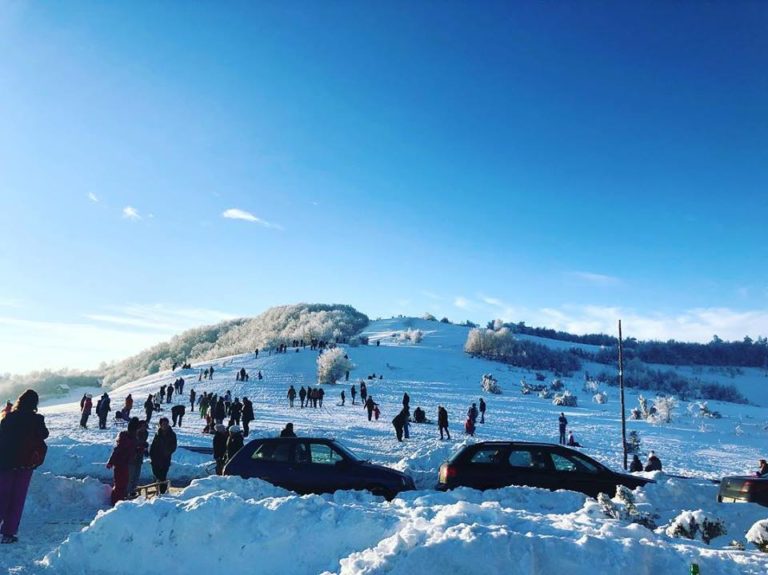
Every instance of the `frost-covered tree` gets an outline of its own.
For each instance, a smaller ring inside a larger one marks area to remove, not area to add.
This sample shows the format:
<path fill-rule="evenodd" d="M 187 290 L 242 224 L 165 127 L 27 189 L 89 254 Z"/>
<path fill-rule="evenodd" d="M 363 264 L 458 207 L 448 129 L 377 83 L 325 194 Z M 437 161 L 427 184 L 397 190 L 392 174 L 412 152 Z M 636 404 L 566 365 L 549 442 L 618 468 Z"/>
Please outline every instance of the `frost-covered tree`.
<path fill-rule="evenodd" d="M 409 328 L 399 333 L 399 337 L 400 341 L 410 341 L 414 343 L 420 343 L 423 338 L 423 334 L 422 330 L 418 329 Z"/>
<path fill-rule="evenodd" d="M 493 320 L 493 324 L 492 328 L 494 331 L 498 331 L 504 327 L 504 323 L 502 319 L 496 318 L 498 319 Z"/>
<path fill-rule="evenodd" d="M 654 417 L 654 421 L 662 423 L 671 423 L 674 411 L 677 406 L 677 401 L 674 397 L 668 396 L 666 397 L 657 397 L 654 401 L 654 407 L 656 411 Z"/>
<path fill-rule="evenodd" d="M 321 354 L 317 360 L 317 376 L 319 384 L 334 384 L 345 375 L 345 372 L 352 370 L 354 366 L 346 356 L 345 351 L 341 348 L 333 348 Z"/>
<path fill-rule="evenodd" d="M 764 520 L 760 520 L 753 524 L 746 534 L 747 541 L 755 545 L 761 552 L 768 552 L 768 519 Z"/>
<path fill-rule="evenodd" d="M 428 312 L 426 312 L 422 315 L 422 319 L 424 320 L 431 321 L 437 321 L 436 317 L 432 314 Z"/>

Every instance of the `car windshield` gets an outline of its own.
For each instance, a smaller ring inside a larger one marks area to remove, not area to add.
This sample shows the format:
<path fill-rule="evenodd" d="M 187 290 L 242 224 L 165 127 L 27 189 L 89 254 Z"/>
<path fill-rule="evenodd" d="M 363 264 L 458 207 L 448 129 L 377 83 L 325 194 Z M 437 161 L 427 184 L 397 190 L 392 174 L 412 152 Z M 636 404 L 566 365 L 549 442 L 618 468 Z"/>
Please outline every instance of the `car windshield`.
<path fill-rule="evenodd" d="M 337 442 L 333 442 L 333 448 L 337 450 L 343 454 L 345 458 L 354 462 L 358 462 L 361 460 L 344 446 Z"/>

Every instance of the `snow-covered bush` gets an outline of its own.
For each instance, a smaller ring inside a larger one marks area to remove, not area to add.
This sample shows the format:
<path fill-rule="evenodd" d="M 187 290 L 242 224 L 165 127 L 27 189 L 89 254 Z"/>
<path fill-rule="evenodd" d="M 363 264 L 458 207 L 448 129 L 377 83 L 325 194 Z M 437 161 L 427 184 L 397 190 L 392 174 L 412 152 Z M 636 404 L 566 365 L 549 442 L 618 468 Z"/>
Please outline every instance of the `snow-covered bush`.
<path fill-rule="evenodd" d="M 484 374 L 482 379 L 481 386 L 483 390 L 489 393 L 497 394 L 501 394 L 502 391 L 497 381 L 492 374 Z"/>
<path fill-rule="evenodd" d="M 557 378 L 552 381 L 550 388 L 553 391 L 561 391 L 564 389 L 564 385 L 561 379 Z"/>
<path fill-rule="evenodd" d="M 720 419 L 722 416 L 720 412 L 710 410 L 707 401 L 698 403 L 699 413 L 697 414 L 701 417 L 705 417 L 709 418 Z"/>
<path fill-rule="evenodd" d="M 606 404 L 608 399 L 607 393 L 603 392 L 597 392 L 593 397 L 593 402 L 597 403 L 598 404 Z"/>
<path fill-rule="evenodd" d="M 639 510 L 635 501 L 635 497 L 631 490 L 622 485 L 618 485 L 615 498 L 618 502 L 614 501 L 605 493 L 599 493 L 597 499 L 599 505 L 606 517 L 614 519 L 627 521 L 641 525 L 650 530 L 656 529 L 656 523 L 657 515 L 649 512 Z"/>
<path fill-rule="evenodd" d="M 543 399 L 550 399 L 552 396 L 552 391 L 548 389 L 544 389 L 538 392 L 538 396 Z"/>
<path fill-rule="evenodd" d="M 626 445 L 628 453 L 635 454 L 640 452 L 641 440 L 637 431 L 631 431 L 628 435 Z"/>
<path fill-rule="evenodd" d="M 430 313 L 429 312 L 425 312 L 422 316 L 423 321 L 424 320 L 431 321 L 437 321 L 436 317 Z"/>
<path fill-rule="evenodd" d="M 400 341 L 410 341 L 414 343 L 420 343 L 423 338 L 423 332 L 419 329 L 415 329 L 409 328 L 399 333 L 399 337 Z"/>
<path fill-rule="evenodd" d="M 564 393 L 555 395 L 553 400 L 553 404 L 558 406 L 573 407 L 577 407 L 577 397 L 570 392 L 567 389 Z"/>
<path fill-rule="evenodd" d="M 746 540 L 758 547 L 759 550 L 763 552 L 768 552 L 768 520 L 760 520 L 753 524 L 746 534 Z"/>
<path fill-rule="evenodd" d="M 347 357 L 343 349 L 338 347 L 327 351 L 320 355 L 317 360 L 317 376 L 319 384 L 334 384 L 345 375 L 345 372 L 353 370 L 353 365 Z"/>
<path fill-rule="evenodd" d="M 584 392 L 593 394 L 599 392 L 599 382 L 592 380 L 588 380 L 584 382 L 583 390 Z"/>
<path fill-rule="evenodd" d="M 493 324 L 492 328 L 494 331 L 498 331 L 504 327 L 504 323 L 502 319 L 496 318 L 498 319 L 493 320 Z"/>
<path fill-rule="evenodd" d="M 701 510 L 696 511 L 683 511 L 669 524 L 665 530 L 666 534 L 672 537 L 683 537 L 689 539 L 695 539 L 700 538 L 704 543 L 709 544 L 711 540 L 727 533 L 724 522 L 717 518 L 709 516 Z"/>

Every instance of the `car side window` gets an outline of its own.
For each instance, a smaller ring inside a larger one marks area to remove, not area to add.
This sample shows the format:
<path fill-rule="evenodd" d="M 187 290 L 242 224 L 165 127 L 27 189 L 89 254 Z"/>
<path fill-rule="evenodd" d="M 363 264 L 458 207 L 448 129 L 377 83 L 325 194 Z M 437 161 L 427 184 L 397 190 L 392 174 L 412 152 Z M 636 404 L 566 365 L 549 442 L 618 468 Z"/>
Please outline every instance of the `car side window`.
<path fill-rule="evenodd" d="M 470 463 L 475 464 L 483 464 L 498 465 L 503 462 L 503 451 L 499 448 L 480 448 L 470 457 Z"/>
<path fill-rule="evenodd" d="M 533 459 L 530 451 L 526 450 L 511 450 L 509 457 L 509 464 L 513 467 L 519 467 L 526 468 L 533 467 Z"/>
<path fill-rule="evenodd" d="M 566 456 L 561 454 L 553 453 L 551 455 L 556 471 L 572 472 L 597 473 L 598 471 L 597 467 L 587 460 L 574 456 Z"/>
<path fill-rule="evenodd" d="M 273 442 L 263 444 L 255 450 L 251 458 L 255 460 L 278 462 L 286 463 L 291 461 L 291 457 L 292 445 L 289 443 Z"/>
<path fill-rule="evenodd" d="M 328 445 L 317 443 L 312 443 L 309 445 L 310 449 L 310 457 L 311 463 L 316 464 L 333 465 L 338 462 L 343 460 L 342 455 Z"/>

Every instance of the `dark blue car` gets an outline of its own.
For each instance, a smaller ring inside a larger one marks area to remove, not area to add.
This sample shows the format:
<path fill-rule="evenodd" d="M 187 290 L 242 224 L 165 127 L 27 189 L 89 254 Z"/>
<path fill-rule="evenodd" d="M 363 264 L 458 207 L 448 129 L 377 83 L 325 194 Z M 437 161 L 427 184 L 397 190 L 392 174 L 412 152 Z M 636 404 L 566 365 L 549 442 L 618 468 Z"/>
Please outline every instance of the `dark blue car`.
<path fill-rule="evenodd" d="M 413 481 L 408 475 L 392 469 L 361 460 L 335 440 L 322 438 L 265 438 L 251 441 L 240 450 L 225 466 L 223 475 L 234 475 L 246 478 L 258 478 L 278 486 L 300 493 L 329 493 L 337 490 L 364 489 L 391 500 L 398 492 L 415 489 Z"/>

